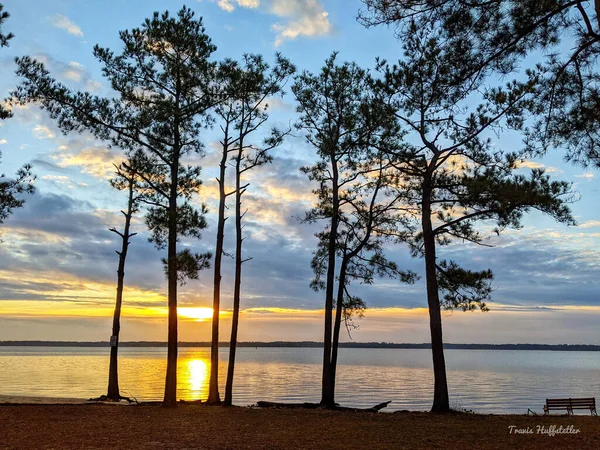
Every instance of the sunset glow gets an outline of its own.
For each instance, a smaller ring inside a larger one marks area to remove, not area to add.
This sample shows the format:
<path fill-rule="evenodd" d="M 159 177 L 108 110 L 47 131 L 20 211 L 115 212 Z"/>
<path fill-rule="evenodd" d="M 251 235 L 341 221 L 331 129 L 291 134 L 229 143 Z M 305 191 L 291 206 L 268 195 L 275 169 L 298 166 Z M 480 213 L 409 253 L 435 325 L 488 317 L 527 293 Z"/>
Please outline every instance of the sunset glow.
<path fill-rule="evenodd" d="M 178 315 L 186 318 L 195 319 L 198 321 L 203 321 L 208 319 L 212 319 L 213 313 L 212 308 L 202 307 L 182 307 L 178 309 Z"/>

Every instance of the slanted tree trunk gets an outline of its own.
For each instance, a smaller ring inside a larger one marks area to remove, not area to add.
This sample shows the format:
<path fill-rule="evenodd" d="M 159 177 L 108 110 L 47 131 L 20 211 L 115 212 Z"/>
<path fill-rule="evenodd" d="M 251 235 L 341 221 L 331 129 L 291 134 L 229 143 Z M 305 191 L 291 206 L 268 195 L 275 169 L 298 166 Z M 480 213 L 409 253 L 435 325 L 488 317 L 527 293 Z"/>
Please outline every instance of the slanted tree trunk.
<path fill-rule="evenodd" d="M 339 199 L 338 172 L 337 161 L 332 153 L 331 161 L 332 177 L 332 214 L 328 250 L 328 263 L 326 287 L 324 335 L 323 369 L 322 376 L 322 393 L 321 404 L 330 407 L 335 405 L 331 381 L 332 330 L 333 308 L 333 298 L 335 278 L 336 243 L 337 237 L 339 206 Z"/>
<path fill-rule="evenodd" d="M 225 210 L 226 193 L 225 192 L 225 176 L 228 152 L 227 146 L 229 141 L 229 137 L 228 132 L 229 128 L 227 123 L 225 130 L 225 137 L 223 143 L 222 157 L 220 162 L 219 185 L 219 204 L 217 234 L 214 267 L 213 315 L 212 322 L 211 355 L 211 365 L 209 385 L 209 391 L 207 403 L 212 404 L 221 404 L 220 396 L 218 388 L 219 340 L 219 323 L 220 301 L 221 269 L 224 244 Z"/>
<path fill-rule="evenodd" d="M 128 194 L 128 206 L 127 213 L 122 211 L 125 217 L 125 223 L 124 230 L 122 234 L 113 228 L 112 231 L 118 234 L 122 237 L 122 246 L 121 251 L 117 253 L 119 256 L 116 302 L 113 318 L 110 359 L 109 372 L 109 379 L 107 393 L 107 398 L 118 402 L 121 398 L 118 379 L 118 350 L 120 327 L 120 319 L 123 295 L 125 268 L 125 264 L 129 243 L 129 239 L 137 233 L 130 234 L 130 226 L 134 205 L 134 178 L 129 179 Z"/>
<path fill-rule="evenodd" d="M 176 397 L 177 385 L 177 370 L 178 336 L 177 297 L 178 269 L 177 264 L 177 215 L 178 179 L 179 159 L 176 153 L 171 170 L 171 180 L 169 198 L 168 223 L 168 340 L 168 346 L 167 365 L 165 387 L 163 406 L 170 407 L 175 407 L 177 403 Z M 177 131 L 175 134 L 175 152 L 177 153 L 179 148 L 179 137 Z"/>
<path fill-rule="evenodd" d="M 235 270 L 234 291 L 233 306 L 232 323 L 229 353 L 229 359 L 224 402 L 226 406 L 232 406 L 232 395 L 238 332 L 240 307 L 241 285 L 241 276 L 243 260 L 242 257 L 242 246 L 243 242 L 242 229 L 241 197 L 245 189 L 241 185 L 241 164 L 243 153 L 243 139 L 240 139 L 238 156 L 236 161 L 235 208 L 236 246 L 235 265 Z"/>
<path fill-rule="evenodd" d="M 338 279 L 338 291 L 336 303 L 336 312 L 334 324 L 331 360 L 330 367 L 330 390 L 332 403 L 335 404 L 335 390 L 339 340 L 343 308 L 344 288 L 345 290 L 346 275 L 348 260 L 346 255 L 342 262 Z"/>
<path fill-rule="evenodd" d="M 448 412 L 450 409 L 443 344 L 441 311 L 436 270 L 436 257 L 435 236 L 433 232 L 431 217 L 431 184 L 427 179 L 424 184 L 422 204 L 422 225 L 424 245 L 426 280 L 428 305 L 430 320 L 431 343 L 434 375 L 434 398 L 431 412 Z"/>

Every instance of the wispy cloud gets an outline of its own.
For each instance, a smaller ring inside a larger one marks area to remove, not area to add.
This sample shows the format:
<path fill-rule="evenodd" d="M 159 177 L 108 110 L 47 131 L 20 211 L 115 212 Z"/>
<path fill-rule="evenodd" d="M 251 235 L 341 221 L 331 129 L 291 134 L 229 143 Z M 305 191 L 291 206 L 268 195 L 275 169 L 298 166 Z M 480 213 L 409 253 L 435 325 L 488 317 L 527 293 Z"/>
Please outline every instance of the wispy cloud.
<path fill-rule="evenodd" d="M 259 0 L 218 0 L 217 5 L 222 9 L 228 12 L 233 12 L 235 8 L 235 4 L 241 7 L 249 8 L 251 9 L 259 7 Z"/>
<path fill-rule="evenodd" d="M 592 220 L 583 223 L 579 225 L 581 229 L 582 228 L 589 228 L 600 227 L 600 221 L 596 220 Z"/>
<path fill-rule="evenodd" d="M 517 162 L 517 167 L 523 169 L 523 168 L 530 169 L 544 169 L 546 173 L 550 173 L 559 174 L 563 173 L 563 170 L 557 168 L 552 166 L 548 166 L 542 163 L 528 160 L 524 160 L 518 163 Z"/>
<path fill-rule="evenodd" d="M 117 151 L 102 147 L 83 148 L 74 152 L 70 152 L 64 146 L 60 146 L 63 152 L 54 155 L 57 160 L 57 165 L 62 168 L 73 167 L 82 167 L 81 172 L 89 174 L 100 179 L 109 179 L 113 177 L 115 169 L 113 165 L 119 165 L 123 159 L 123 155 Z"/>
<path fill-rule="evenodd" d="M 55 136 L 54 132 L 48 127 L 44 125 L 37 125 L 33 130 L 33 132 L 34 136 L 38 139 L 53 139 Z"/>
<path fill-rule="evenodd" d="M 332 27 L 328 17 L 329 14 L 319 0 L 273 0 L 270 7 L 270 11 L 279 17 L 289 19 L 286 23 L 275 23 L 272 28 L 277 34 L 275 42 L 275 46 L 280 46 L 284 41 L 297 39 L 299 37 L 315 37 L 328 35 L 332 32 Z"/>
<path fill-rule="evenodd" d="M 285 22 L 279 22 L 272 25 L 272 30 L 276 32 L 275 46 L 279 46 L 287 40 L 294 40 L 300 37 L 313 37 L 324 36 L 330 34 L 332 30 L 332 26 L 329 20 L 329 14 L 319 0 L 267 0 L 263 2 L 265 10 L 269 13 L 286 20 Z M 214 0 L 223 11 L 232 12 L 236 9 L 236 6 L 251 9 L 257 9 L 261 4 L 259 0 Z"/>
<path fill-rule="evenodd" d="M 589 181 L 595 178 L 595 174 L 592 172 L 585 172 L 585 173 L 578 175 L 575 176 L 578 178 L 580 178 L 585 179 Z"/>
<path fill-rule="evenodd" d="M 83 37 L 83 32 L 79 26 L 73 22 L 67 17 L 61 14 L 57 14 L 52 17 L 52 22 L 55 27 L 62 29 L 66 31 L 70 34 L 81 37 Z"/>

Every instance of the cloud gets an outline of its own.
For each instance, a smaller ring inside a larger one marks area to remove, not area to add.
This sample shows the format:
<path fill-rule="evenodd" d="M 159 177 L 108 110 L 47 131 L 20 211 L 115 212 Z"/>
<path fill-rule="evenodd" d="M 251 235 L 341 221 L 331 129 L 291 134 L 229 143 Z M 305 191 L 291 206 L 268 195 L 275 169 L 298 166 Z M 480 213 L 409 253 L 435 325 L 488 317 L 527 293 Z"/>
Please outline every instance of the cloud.
<path fill-rule="evenodd" d="M 579 225 L 580 228 L 591 228 L 600 227 L 600 221 L 596 220 L 590 220 L 592 221 L 587 221 Z"/>
<path fill-rule="evenodd" d="M 595 178 L 595 174 L 592 172 L 585 172 L 585 173 L 578 175 L 576 175 L 577 178 L 581 178 L 590 181 Z"/>
<path fill-rule="evenodd" d="M 543 169 L 548 174 L 560 174 L 564 172 L 563 170 L 557 168 L 552 166 L 548 166 L 542 163 L 537 162 L 528 160 L 524 160 L 517 163 L 517 168 L 521 169 L 525 168 L 530 169 Z"/>
<path fill-rule="evenodd" d="M 124 157 L 121 152 L 103 147 L 89 147 L 73 153 L 65 152 L 67 146 L 62 146 L 58 148 L 63 151 L 54 155 L 58 166 L 64 168 L 76 166 L 82 168 L 81 172 L 89 174 L 100 179 L 109 179 L 113 177 L 115 170 L 114 165 L 118 165 L 123 161 Z"/>
<path fill-rule="evenodd" d="M 76 61 L 65 62 L 43 53 L 32 56 L 37 60 L 47 66 L 47 67 L 51 72 L 60 74 L 59 77 L 61 79 L 65 78 L 70 81 L 76 83 L 77 87 L 85 89 L 92 92 L 96 92 L 102 89 L 102 85 L 100 82 L 93 80 L 91 75 L 84 65 Z"/>
<path fill-rule="evenodd" d="M 73 81 L 80 82 L 82 79 L 84 72 L 85 74 L 85 69 L 83 65 L 74 61 L 68 62 L 68 69 L 63 72 L 63 76 Z"/>
<path fill-rule="evenodd" d="M 6 143 L 9 142 L 5 139 L 1 139 L 0 141 L 0 145 L 8 144 Z"/>
<path fill-rule="evenodd" d="M 329 13 L 325 11 L 323 5 L 317 0 L 273 0 L 270 7 L 270 11 L 278 17 L 289 19 L 286 23 L 276 23 L 271 27 L 277 34 L 275 42 L 275 46 L 280 46 L 285 40 L 293 40 L 299 37 L 315 37 L 328 35 L 332 32 L 332 27 L 328 17 Z"/>
<path fill-rule="evenodd" d="M 54 132 L 48 127 L 44 125 L 38 125 L 33 129 L 33 133 L 36 138 L 41 140 L 48 139 L 53 139 L 55 136 Z"/>
<path fill-rule="evenodd" d="M 266 0 L 265 10 L 269 13 L 286 20 L 284 23 L 279 22 L 272 25 L 272 29 L 276 32 L 275 46 L 279 46 L 287 40 L 294 40 L 300 37 L 315 37 L 329 35 L 332 31 L 332 26 L 329 20 L 329 14 L 319 0 Z M 218 6 L 225 11 L 229 12 L 233 12 L 236 6 L 251 9 L 257 9 L 260 5 L 259 0 L 212 0 L 217 2 Z"/>
<path fill-rule="evenodd" d="M 247 8 L 251 9 L 258 8 L 259 4 L 259 0 L 218 0 L 217 3 L 218 6 L 225 11 L 229 12 L 233 12 L 235 8 L 234 3 L 241 7 Z"/>
<path fill-rule="evenodd" d="M 66 31 L 70 34 L 81 37 L 84 35 L 80 27 L 69 19 L 69 18 L 61 14 L 57 14 L 52 18 L 52 22 L 55 27 L 62 29 Z"/>

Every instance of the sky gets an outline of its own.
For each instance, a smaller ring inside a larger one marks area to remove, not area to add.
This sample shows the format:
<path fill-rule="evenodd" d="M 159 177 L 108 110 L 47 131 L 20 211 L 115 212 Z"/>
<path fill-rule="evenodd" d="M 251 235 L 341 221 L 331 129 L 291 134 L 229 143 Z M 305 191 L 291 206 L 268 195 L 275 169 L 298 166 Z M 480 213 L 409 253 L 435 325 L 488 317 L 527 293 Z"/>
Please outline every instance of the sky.
<path fill-rule="evenodd" d="M 9 176 L 25 163 L 32 163 L 37 192 L 0 227 L 0 340 L 43 340 L 88 341 L 109 340 L 116 284 L 118 237 L 107 229 L 122 226 L 121 208 L 126 207 L 126 195 L 109 187 L 114 165 L 122 160 L 123 153 L 84 134 L 63 135 L 52 120 L 34 104 L 14 109 L 14 117 L 0 124 L 1 172 Z M 564 163 L 559 151 L 539 160 L 525 161 L 522 170 L 543 166 L 554 179 L 571 182 L 579 200 L 571 206 L 579 225 L 567 228 L 536 212 L 526 216 L 523 228 L 489 238 L 491 248 L 458 242 L 439 250 L 441 258 L 451 258 L 474 270 L 491 268 L 495 275 L 491 312 L 444 312 L 443 320 L 446 343 L 600 343 L 597 325 L 600 320 L 600 217 L 598 203 L 600 174 Z M 314 202 L 310 183 L 298 168 L 315 160 L 315 151 L 299 136 L 291 136 L 273 154 L 273 163 L 255 170 L 248 178 L 244 256 L 253 258 L 243 266 L 242 313 L 239 338 L 243 341 L 322 340 L 324 294 L 310 290 L 312 252 L 317 244 L 314 234 L 324 224 L 304 225 L 297 220 Z M 340 51 L 339 60 L 352 60 L 364 67 L 373 67 L 377 56 L 392 60 L 400 57 L 400 45 L 387 27 L 366 29 L 355 20 L 362 3 L 357 0 L 188 0 L 187 5 L 203 18 L 206 31 L 218 48 L 214 57 L 239 59 L 245 53 L 261 53 L 270 62 L 279 51 L 301 70 L 317 71 L 332 51 Z M 170 1 L 4 0 L 5 10 L 11 14 L 2 31 L 16 34 L 9 47 L 0 50 L 0 94 L 5 98 L 16 85 L 14 57 L 28 55 L 44 62 L 56 78 L 73 88 L 107 96 L 112 94 L 92 53 L 93 44 L 119 51 L 118 31 L 138 26 L 155 11 L 178 11 L 183 3 Z M 166 341 L 166 283 L 160 259 L 165 255 L 149 244 L 142 217 L 134 218 L 135 236 L 127 260 L 121 341 L 142 340 Z M 393 280 L 378 278 L 372 286 L 353 285 L 353 292 L 367 301 L 368 309 L 350 338 L 360 342 L 428 342 L 429 333 L 424 282 L 409 286 Z M 180 289 L 180 341 L 209 341 L 212 298 L 212 270 L 206 271 Z M 195 251 L 214 251 L 216 216 L 217 129 L 204 131 L 205 157 L 198 160 L 203 169 L 204 186 L 197 201 L 209 205 L 208 226 L 200 240 L 181 242 Z M 224 258 L 221 341 L 228 340 L 233 278 L 233 260 Z M 271 102 L 270 126 L 286 127 L 296 119 L 294 98 L 289 94 Z M 411 258 L 404 247 L 390 245 L 385 252 L 402 267 L 423 274 L 423 260 Z M 522 145 L 520 136 L 502 134 L 494 144 L 505 150 L 516 150 Z M 226 251 L 234 250 L 233 228 L 226 228 Z"/>

